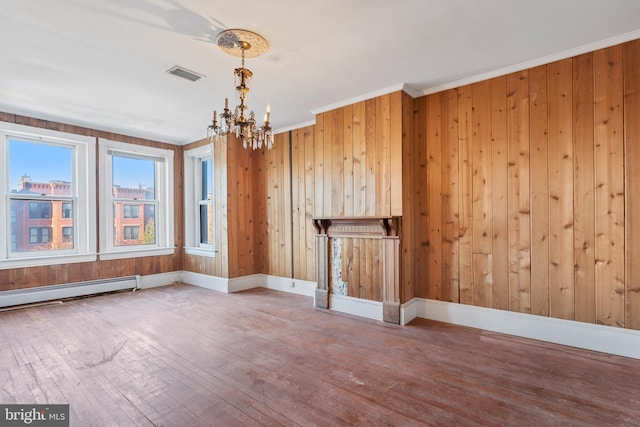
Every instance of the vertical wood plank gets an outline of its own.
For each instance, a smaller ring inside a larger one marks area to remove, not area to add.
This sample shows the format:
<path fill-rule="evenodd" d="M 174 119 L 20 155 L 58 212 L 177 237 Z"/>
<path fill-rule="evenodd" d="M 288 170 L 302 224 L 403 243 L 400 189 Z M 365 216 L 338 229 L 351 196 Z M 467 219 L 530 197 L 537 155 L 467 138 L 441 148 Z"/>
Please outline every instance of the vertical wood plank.
<path fill-rule="evenodd" d="M 473 162 L 473 253 L 492 254 L 492 220 L 491 169 L 491 95 L 490 91 L 491 85 L 490 80 L 472 84 L 473 108 L 472 112 L 473 122 L 473 144 L 472 148 Z"/>
<path fill-rule="evenodd" d="M 595 196 L 596 263 L 595 267 L 596 281 L 596 323 L 614 326 L 624 326 L 625 316 L 625 308 L 624 223 L 624 154 L 623 121 L 622 47 L 620 45 L 594 52 L 594 105 L 595 181 L 596 185 Z"/>
<path fill-rule="evenodd" d="M 345 207 L 344 188 L 344 144 L 343 140 L 344 132 L 344 108 L 333 110 L 329 113 L 331 133 L 330 143 L 331 169 L 331 173 L 328 179 L 328 184 L 331 189 L 330 197 L 331 203 L 331 216 L 343 216 Z M 325 185 L 327 185 L 327 177 L 325 177 Z"/>
<path fill-rule="evenodd" d="M 323 216 L 334 216 L 334 207 L 332 204 L 334 188 L 331 177 L 334 172 L 332 143 L 333 141 L 333 118 L 332 111 L 322 113 L 324 123 L 323 130 L 323 152 L 323 181 Z"/>
<path fill-rule="evenodd" d="M 548 64 L 549 116 L 549 143 L 548 147 L 549 169 L 550 249 L 550 279 L 549 283 L 550 303 L 550 316 L 573 320 L 575 311 L 574 300 L 573 204 L 573 174 L 572 123 L 572 60 L 568 59 Z"/>
<path fill-rule="evenodd" d="M 390 95 L 386 95 L 375 98 L 376 108 L 376 173 L 375 190 L 376 206 L 375 211 L 378 216 L 386 216 L 390 215 L 390 205 L 391 199 L 390 194 L 391 190 L 390 169 L 390 122 L 389 118 L 390 112 Z"/>
<path fill-rule="evenodd" d="M 383 263 L 382 259 L 383 253 L 383 239 L 369 239 L 373 247 L 374 275 L 375 279 L 372 284 L 370 291 L 371 296 L 370 299 L 376 301 L 382 301 L 383 289 Z"/>
<path fill-rule="evenodd" d="M 416 100 L 415 128 L 414 135 L 415 141 L 412 156 L 415 183 L 413 197 L 414 208 L 413 215 L 414 221 L 413 250 L 411 254 L 411 262 L 414 267 L 412 280 L 417 284 L 426 284 L 415 288 L 416 296 L 427 298 L 428 266 L 424 260 L 428 257 L 428 236 L 427 205 L 428 196 L 427 187 L 427 130 L 426 126 L 427 120 L 427 95 Z"/>
<path fill-rule="evenodd" d="M 404 262 L 400 262 L 401 268 L 400 303 L 404 303 L 415 297 L 415 272 L 418 266 L 413 259 L 418 239 L 415 235 L 415 227 L 417 215 L 415 187 L 417 173 L 415 166 L 416 146 L 415 125 L 414 117 L 416 113 L 415 100 L 403 92 L 403 142 L 402 149 L 403 161 L 402 190 L 404 214 L 402 218 L 401 235 L 401 258 Z"/>
<path fill-rule="evenodd" d="M 366 238 L 361 240 L 365 248 L 364 253 L 365 257 L 364 264 L 365 268 L 364 273 L 365 273 L 365 277 L 363 282 L 361 282 L 362 289 L 369 289 L 373 287 L 373 284 L 376 278 L 374 270 L 375 268 L 375 262 L 374 258 L 375 254 L 373 250 L 372 240 Z"/>
<path fill-rule="evenodd" d="M 528 70 L 508 75 L 508 84 L 509 160 L 509 216 L 510 300 L 510 310 L 515 311 L 529 313 L 531 309 L 531 259 L 530 250 L 531 246 L 530 205 L 530 145 L 529 122 L 529 89 Z"/>
<path fill-rule="evenodd" d="M 365 216 L 375 216 L 376 212 L 376 185 L 377 165 L 376 138 L 376 103 L 375 99 L 365 100 L 365 160 L 367 172 L 366 175 L 366 198 Z"/>
<path fill-rule="evenodd" d="M 531 174 L 530 178 L 531 192 L 531 314 L 549 316 L 549 182 L 548 159 L 548 105 L 547 82 L 547 66 L 543 65 L 529 70 L 530 152 Z"/>
<path fill-rule="evenodd" d="M 320 217 L 325 216 L 324 199 L 324 177 L 325 173 L 324 162 L 324 115 L 319 113 L 316 117 L 316 124 L 314 130 L 314 210 L 313 217 Z M 328 169 L 326 173 L 330 173 Z M 329 187 L 326 191 L 330 191 Z"/>
<path fill-rule="evenodd" d="M 575 303 L 575 320 L 594 323 L 596 314 L 595 293 L 595 252 L 594 241 L 595 237 L 594 160 L 594 127 L 593 68 L 592 53 L 589 53 L 573 58 L 573 90 L 574 108 L 573 115 L 574 171 L 574 203 Z"/>
<path fill-rule="evenodd" d="M 353 170 L 354 174 L 353 179 L 354 216 L 364 216 L 366 211 L 367 167 L 366 158 L 365 123 L 365 101 L 353 104 L 352 133 L 352 144 Z"/>
<path fill-rule="evenodd" d="M 305 218 L 306 240 L 306 277 L 299 277 L 304 280 L 315 281 L 316 279 L 316 240 L 315 236 L 316 232 L 311 222 L 314 215 L 315 185 L 315 172 L 314 168 L 316 163 L 314 157 L 316 151 L 314 138 L 315 132 L 314 126 L 304 127 L 305 167 Z"/>
<path fill-rule="evenodd" d="M 640 257 L 640 185 L 636 185 L 640 180 L 640 39 L 623 44 L 624 80 L 624 107 L 625 165 L 626 213 L 626 304 L 625 327 L 631 329 L 640 330 L 640 265 L 637 261 Z"/>
<path fill-rule="evenodd" d="M 358 283 L 353 281 L 353 274 L 352 274 L 354 265 L 360 261 L 353 257 L 353 252 L 352 243 L 353 239 L 349 238 L 340 238 L 341 252 L 341 275 L 342 281 L 346 282 L 347 291 L 347 295 L 352 297 L 361 298 L 360 291 L 358 287 Z"/>
<path fill-rule="evenodd" d="M 354 238 L 352 241 L 352 258 L 355 262 L 351 270 L 351 279 L 354 285 L 361 289 L 363 284 L 361 280 L 360 272 L 363 262 L 367 262 L 363 258 L 361 251 L 362 239 Z"/>
<path fill-rule="evenodd" d="M 290 183 L 293 202 L 293 206 L 291 206 L 293 235 L 291 241 L 293 248 L 293 277 L 301 277 L 305 275 L 306 263 L 303 257 L 306 253 L 304 248 L 306 235 L 304 228 L 305 190 L 304 149 L 302 142 L 302 129 L 291 130 L 291 176 L 292 178 Z"/>
<path fill-rule="evenodd" d="M 402 105 L 403 101 L 403 92 L 399 91 L 390 94 L 389 125 L 389 166 L 390 180 L 389 184 L 390 198 L 390 215 L 395 216 L 401 216 L 403 213 L 403 183 L 402 179 L 403 173 L 403 159 L 402 155 L 403 139 L 402 118 L 403 110 Z"/>
<path fill-rule="evenodd" d="M 332 135 L 333 129 L 333 123 L 331 111 L 322 114 L 324 123 L 323 128 L 323 169 L 324 167 L 323 176 L 323 216 L 333 216 L 333 211 L 332 198 L 334 189 L 332 183 L 331 177 L 333 173 L 333 158 L 332 143 L 333 139 Z"/>
<path fill-rule="evenodd" d="M 442 134 L 442 216 L 443 220 L 442 241 L 442 291 L 440 297 L 442 301 L 459 302 L 459 235 L 460 231 L 459 194 L 459 156 L 458 133 L 458 103 L 457 90 L 453 89 L 443 93 L 441 110 L 442 124 L 441 130 Z"/>
<path fill-rule="evenodd" d="M 474 292 L 474 305 L 484 307 L 492 308 L 492 299 L 493 277 L 492 254 L 474 253 L 473 256 Z"/>
<path fill-rule="evenodd" d="M 256 153 L 259 156 L 264 156 L 267 160 L 267 176 L 268 190 L 267 194 L 268 202 L 268 229 L 267 227 L 269 246 L 269 274 L 279 275 L 281 265 L 282 255 L 280 252 L 280 227 L 281 219 L 272 215 L 278 209 L 282 209 L 280 216 L 282 217 L 284 213 L 282 208 L 280 208 L 282 199 L 278 191 L 279 182 L 278 163 L 278 155 L 284 142 L 282 136 L 278 135 L 277 141 L 280 148 L 273 151 L 268 151 Z M 245 213 L 242 217 L 240 224 L 246 224 Z M 242 192 L 243 196 L 247 193 Z"/>
<path fill-rule="evenodd" d="M 284 215 L 280 215 L 277 209 L 273 214 L 282 219 L 280 225 L 280 252 L 283 253 L 281 268 L 278 274 L 282 277 L 293 277 L 293 258 L 292 247 L 293 243 L 292 222 L 293 209 L 291 196 L 292 192 L 291 171 L 291 160 L 289 132 L 283 133 L 284 138 L 280 157 L 279 168 L 278 172 L 280 185 L 278 191 L 281 201 L 279 206 L 284 206 Z"/>
<path fill-rule="evenodd" d="M 354 167 L 353 144 L 353 131 L 352 127 L 353 119 L 353 107 L 349 105 L 343 108 L 343 135 L 342 139 L 343 145 L 343 151 L 342 155 L 344 179 L 343 190 L 343 202 L 344 206 L 343 213 L 346 216 L 354 216 Z M 339 144 L 338 140 L 336 143 Z"/>
<path fill-rule="evenodd" d="M 428 298 L 437 299 L 441 298 L 442 274 L 442 178 L 441 164 L 442 160 L 441 119 L 441 92 L 427 96 L 427 169 L 427 211 L 428 233 L 427 261 L 428 275 Z"/>
<path fill-rule="evenodd" d="M 459 248 L 460 252 L 459 265 L 459 286 L 460 302 L 466 304 L 473 304 L 473 296 L 474 279 L 473 270 L 473 239 L 473 157 L 472 153 L 473 139 L 472 92 L 472 86 L 464 86 L 458 89 L 458 107 L 459 129 L 458 128 L 460 190 L 459 194 L 460 226 Z"/>
<path fill-rule="evenodd" d="M 492 221 L 493 213 L 492 209 L 491 166 L 491 81 L 483 81 L 472 85 L 473 144 L 472 148 L 473 174 L 473 258 L 474 278 L 473 299 L 474 305 L 493 307 L 492 248 Z"/>
<path fill-rule="evenodd" d="M 508 168 L 507 113 L 507 77 L 500 77 L 491 80 L 491 100 L 492 104 L 491 121 L 491 145 L 492 209 L 493 213 L 492 220 L 492 248 L 493 258 L 492 262 L 493 288 L 493 308 L 505 310 L 509 310 L 509 247 L 510 235 L 509 231 L 508 188 L 509 177 Z"/>

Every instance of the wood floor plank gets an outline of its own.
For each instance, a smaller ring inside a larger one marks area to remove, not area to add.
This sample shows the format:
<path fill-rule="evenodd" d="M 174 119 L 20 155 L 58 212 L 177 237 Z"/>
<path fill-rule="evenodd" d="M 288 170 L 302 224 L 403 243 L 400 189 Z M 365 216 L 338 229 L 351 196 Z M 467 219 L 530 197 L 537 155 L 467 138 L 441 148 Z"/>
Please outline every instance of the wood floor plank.
<path fill-rule="evenodd" d="M 439 425 L 473 426 L 486 425 L 515 426 L 619 426 L 636 425 L 640 415 L 640 402 L 637 398 L 640 381 L 640 361 L 422 319 L 400 326 L 314 308 L 311 298 L 262 289 L 226 294 L 187 285 L 173 286 L 80 299 L 57 304 L 0 312 L 0 403 L 70 403 L 71 425 L 94 426 L 354 426 L 377 425 L 406 426 Z"/>

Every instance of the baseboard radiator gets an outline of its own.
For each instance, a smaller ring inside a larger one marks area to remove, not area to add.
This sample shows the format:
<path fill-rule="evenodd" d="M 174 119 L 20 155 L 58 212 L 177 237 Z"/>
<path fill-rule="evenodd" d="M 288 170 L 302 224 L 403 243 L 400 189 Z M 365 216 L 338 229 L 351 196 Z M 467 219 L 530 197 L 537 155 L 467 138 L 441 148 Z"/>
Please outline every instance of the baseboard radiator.
<path fill-rule="evenodd" d="M 89 281 L 47 286 L 5 291 L 0 291 L 0 307 L 5 307 L 36 303 L 63 299 L 117 291 L 129 289 L 140 289 L 140 276 L 136 275 L 111 279 Z"/>

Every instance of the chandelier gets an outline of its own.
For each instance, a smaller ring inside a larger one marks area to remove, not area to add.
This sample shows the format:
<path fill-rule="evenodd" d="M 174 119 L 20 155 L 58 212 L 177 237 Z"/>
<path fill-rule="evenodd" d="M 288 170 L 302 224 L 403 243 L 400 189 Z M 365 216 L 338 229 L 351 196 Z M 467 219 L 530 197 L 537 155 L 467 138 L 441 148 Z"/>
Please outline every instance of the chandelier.
<path fill-rule="evenodd" d="M 273 131 L 270 125 L 270 104 L 267 103 L 263 126 L 256 126 L 255 114 L 252 110 L 247 114 L 249 108 L 247 104 L 253 73 L 245 67 L 245 57 L 256 57 L 266 52 L 270 46 L 262 36 L 249 31 L 237 29 L 232 29 L 221 32 L 216 39 L 216 43 L 222 50 L 231 55 L 241 57 L 241 67 L 234 70 L 236 99 L 238 104 L 233 111 L 229 109 L 229 99 L 225 98 L 224 110 L 219 113 L 214 110 L 212 123 L 208 127 L 208 137 L 211 141 L 217 136 L 223 136 L 233 132 L 237 138 L 242 140 L 244 149 L 250 147 L 254 149 L 262 148 L 263 144 L 270 150 L 273 145 Z"/>

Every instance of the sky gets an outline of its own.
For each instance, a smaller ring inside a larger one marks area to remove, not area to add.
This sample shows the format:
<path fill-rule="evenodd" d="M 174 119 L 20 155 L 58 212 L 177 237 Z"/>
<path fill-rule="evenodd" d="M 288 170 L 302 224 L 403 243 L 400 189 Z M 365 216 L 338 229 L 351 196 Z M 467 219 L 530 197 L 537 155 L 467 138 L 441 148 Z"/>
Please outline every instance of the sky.
<path fill-rule="evenodd" d="M 26 175 L 30 176 L 33 182 L 47 182 L 56 180 L 72 182 L 72 150 L 66 147 L 23 141 L 11 138 L 9 148 L 9 161 L 10 187 L 13 191 L 18 188 L 21 176 Z M 130 188 L 137 188 L 141 184 L 150 187 L 154 187 L 154 162 L 150 160 L 144 160 L 121 157 L 114 157 L 114 184 Z"/>

